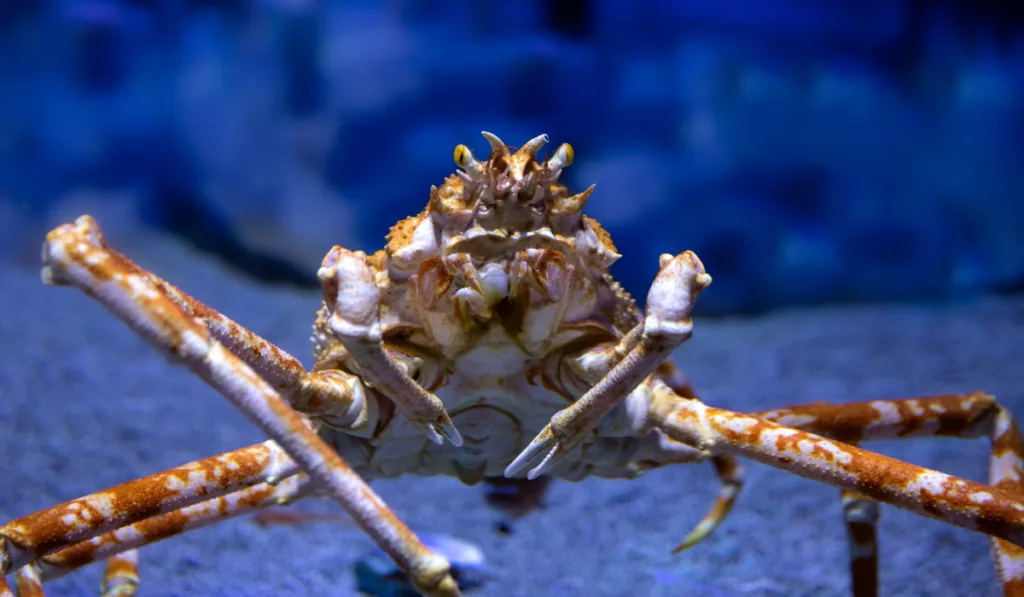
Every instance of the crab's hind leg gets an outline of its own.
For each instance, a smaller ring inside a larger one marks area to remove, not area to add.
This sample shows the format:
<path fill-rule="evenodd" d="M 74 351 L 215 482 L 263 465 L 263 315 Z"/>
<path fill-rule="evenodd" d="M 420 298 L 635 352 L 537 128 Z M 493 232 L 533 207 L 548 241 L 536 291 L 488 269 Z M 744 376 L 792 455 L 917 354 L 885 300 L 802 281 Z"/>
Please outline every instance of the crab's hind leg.
<path fill-rule="evenodd" d="M 709 457 L 720 486 L 715 499 L 709 510 L 675 549 L 672 553 L 679 553 L 693 547 L 707 538 L 719 527 L 731 511 L 743 487 L 744 481 L 744 470 L 737 458 L 727 454 L 722 454 Z M 683 371 L 670 361 L 666 361 L 657 369 L 656 376 L 678 395 L 685 398 L 697 398 L 697 394 Z M 692 452 L 693 448 L 669 438 L 659 431 L 654 431 L 660 435 L 659 441 L 663 450 L 670 455 L 674 452 L 680 456 L 672 460 L 676 462 L 690 462 L 694 459 L 686 454 L 687 449 Z"/>
<path fill-rule="evenodd" d="M 101 588 L 101 597 L 134 597 L 137 593 L 139 584 L 138 563 L 138 549 L 132 549 L 111 557 L 107 560 L 107 564 Z"/>
<path fill-rule="evenodd" d="M 878 566 L 877 523 L 880 513 L 879 503 L 850 490 L 841 490 L 841 499 L 849 546 L 851 588 L 854 597 L 878 597 Z"/>
<path fill-rule="evenodd" d="M 754 413 L 758 417 L 788 426 L 850 443 L 884 439 L 942 436 L 964 438 L 990 437 L 992 448 L 989 482 L 992 486 L 1020 497 L 1024 497 L 1024 453 L 1019 428 L 1011 413 L 997 403 L 993 396 L 978 391 L 972 394 L 954 394 L 892 400 L 879 400 L 839 404 L 816 403 Z M 993 550 L 999 575 L 1007 596 L 1024 596 L 1024 549 L 1005 540 L 993 538 Z M 867 554 L 863 545 L 857 553 Z M 861 526 L 860 536 L 868 537 Z M 874 594 L 866 591 L 856 596 Z M 856 561 L 850 564 L 856 572 Z"/>
<path fill-rule="evenodd" d="M 101 587 L 100 597 L 135 597 L 138 586 L 137 561 L 137 550 L 132 550 L 110 559 Z M 16 576 L 16 597 L 46 597 L 41 576 L 35 564 L 20 568 Z M 5 579 L 0 575 L 0 597 L 15 597 Z"/>
<path fill-rule="evenodd" d="M 85 564 L 110 555 L 100 548 L 119 536 L 121 551 L 132 548 L 125 540 L 125 530 L 140 522 L 151 525 L 138 527 L 132 542 L 140 539 L 155 540 L 151 531 L 153 517 L 188 517 L 189 508 L 210 514 L 224 513 L 219 509 L 210 507 L 214 500 L 223 496 L 232 504 L 250 504 L 254 498 L 248 494 L 263 495 L 271 484 L 282 484 L 281 492 L 294 485 L 299 468 L 274 442 L 269 441 L 171 469 L 25 516 L 0 527 L 0 578 L 12 569 L 24 571 L 37 566 L 44 571 L 43 578 L 48 578 L 53 570 L 62 568 L 70 549 L 85 550 L 85 557 L 77 558 Z M 111 585 L 127 585 L 130 575 L 128 558 L 109 563 L 107 573 Z"/>
<path fill-rule="evenodd" d="M 137 593 L 139 581 L 137 570 L 137 563 L 138 557 L 137 550 L 130 550 L 110 559 L 103 580 L 101 587 L 100 597 L 134 597 Z M 29 565 L 20 569 L 16 576 L 17 597 L 45 597 L 42 579 L 35 565 Z M 0 575 L 0 597 L 15 597 L 5 579 Z"/>
<path fill-rule="evenodd" d="M 307 475 L 299 473 L 282 480 L 276 485 L 264 483 L 205 500 L 177 510 L 153 516 L 96 536 L 47 555 L 20 568 L 16 577 L 19 597 L 30 589 L 42 595 L 42 583 L 58 578 L 91 563 L 106 560 L 107 564 L 101 588 L 102 597 L 123 597 L 134 595 L 139 584 L 138 566 L 138 548 L 160 540 L 263 508 L 291 503 L 310 494 L 312 489 Z"/>
<path fill-rule="evenodd" d="M 728 455 L 717 455 L 710 458 L 720 485 L 715 500 L 709 510 L 693 529 L 672 552 L 679 553 L 696 545 L 711 535 L 721 524 L 732 509 L 743 485 L 743 470 L 737 459 Z"/>
<path fill-rule="evenodd" d="M 45 597 L 39 572 L 34 566 L 26 566 L 18 571 L 15 582 L 15 588 L 17 597 Z"/>
<path fill-rule="evenodd" d="M 175 511 L 203 501 L 262 483 L 275 483 L 299 472 L 298 467 L 276 443 L 269 441 L 170 469 L 16 519 L 0 527 L 0 574 L 23 567 L 50 553 L 96 537 L 104 533 L 165 512 Z"/>
<path fill-rule="evenodd" d="M 117 557 L 158 541 L 212 524 L 269 507 L 285 505 L 306 497 L 314 492 L 308 476 L 301 473 L 285 479 L 275 485 L 265 483 L 206 500 L 179 510 L 151 517 L 111 531 L 45 556 L 34 564 L 40 570 L 42 581 L 49 581 L 60 577 L 91 563 Z M 112 571 L 108 565 L 108 575 Z"/>
<path fill-rule="evenodd" d="M 917 466 L 813 433 L 784 426 L 763 418 L 710 407 L 697 400 L 682 398 L 664 384 L 655 382 L 650 405 L 652 424 L 674 439 L 713 453 L 729 453 L 749 458 L 774 467 L 860 494 L 866 497 L 964 528 L 981 532 L 1019 546 L 1024 545 L 1024 504 L 1020 492 L 1008 490 L 1005 483 L 998 487 L 984 485 Z M 1018 579 L 1014 560 L 1007 576 L 1005 563 L 1000 568 L 1006 593 L 1017 597 Z M 996 437 L 1015 432 L 1004 430 L 996 423 Z M 1003 418 L 1004 425 L 1013 429 L 1012 419 Z"/>
<path fill-rule="evenodd" d="M 43 279 L 46 283 L 76 286 L 94 298 L 162 353 L 182 363 L 224 396 L 284 449 L 317 484 L 324 493 L 342 505 L 365 532 L 406 571 L 417 590 L 428 595 L 451 596 L 460 594 L 447 561 L 428 550 L 339 455 L 318 436 L 305 419 L 283 399 L 279 383 L 277 389 L 255 372 L 273 362 L 256 354 L 244 360 L 225 347 L 202 319 L 180 304 L 170 285 L 141 270 L 125 257 L 107 247 L 94 220 L 84 215 L 73 224 L 61 226 L 49 233 L 43 248 Z M 302 372 L 283 372 L 283 382 Z"/>

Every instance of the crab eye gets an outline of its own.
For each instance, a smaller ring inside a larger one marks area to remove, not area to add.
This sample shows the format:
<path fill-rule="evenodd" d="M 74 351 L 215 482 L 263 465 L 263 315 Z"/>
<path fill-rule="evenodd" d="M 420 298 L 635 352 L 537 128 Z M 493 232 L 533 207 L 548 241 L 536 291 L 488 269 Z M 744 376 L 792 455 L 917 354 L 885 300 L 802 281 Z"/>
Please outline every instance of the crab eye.
<path fill-rule="evenodd" d="M 477 209 L 478 213 L 483 214 L 485 214 L 489 212 L 491 208 L 488 204 L 484 203 L 480 203 L 480 204 Z"/>
<path fill-rule="evenodd" d="M 472 155 L 471 152 L 467 146 L 463 144 L 458 144 L 454 150 L 454 160 L 457 166 L 464 168 L 466 168 L 472 159 Z"/>
<path fill-rule="evenodd" d="M 538 214 L 543 214 L 546 210 L 546 203 L 543 201 L 538 201 L 540 202 L 531 203 L 531 210 Z"/>
<path fill-rule="evenodd" d="M 565 166 L 568 166 L 572 164 L 574 160 L 574 150 L 572 146 L 568 143 L 564 143 L 560 148 L 564 151 L 565 157 Z"/>

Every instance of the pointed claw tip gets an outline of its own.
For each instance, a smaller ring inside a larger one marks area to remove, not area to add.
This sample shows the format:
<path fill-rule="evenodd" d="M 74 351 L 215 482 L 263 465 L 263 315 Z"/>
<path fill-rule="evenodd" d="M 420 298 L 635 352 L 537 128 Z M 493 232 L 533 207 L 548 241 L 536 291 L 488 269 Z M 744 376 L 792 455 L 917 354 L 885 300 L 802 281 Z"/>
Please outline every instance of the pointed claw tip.
<path fill-rule="evenodd" d="M 417 425 L 430 441 L 436 445 L 441 446 L 444 444 L 444 440 L 441 434 L 438 433 L 434 426 L 430 424 L 424 425 Z"/>
<path fill-rule="evenodd" d="M 461 436 L 456 434 L 456 435 L 450 438 L 449 439 L 453 446 L 458 447 L 462 447 L 463 445 L 463 441 L 461 437 Z"/>
<path fill-rule="evenodd" d="M 549 472 L 550 467 L 545 467 L 544 465 L 540 465 L 532 470 L 527 474 L 527 479 L 531 481 L 535 480 L 541 477 Z"/>
<path fill-rule="evenodd" d="M 504 472 L 504 476 L 507 478 L 513 478 L 520 472 L 521 466 L 518 461 L 514 461 L 507 466 Z"/>
<path fill-rule="evenodd" d="M 558 461 L 558 456 L 563 455 L 560 450 L 560 444 L 555 444 L 548 452 L 540 463 L 527 474 L 528 480 L 533 480 L 548 472 Z"/>
<path fill-rule="evenodd" d="M 506 478 L 515 478 L 529 464 L 530 460 L 528 452 L 524 451 L 511 463 L 507 467 L 504 474 Z"/>
<path fill-rule="evenodd" d="M 441 425 L 440 429 L 442 434 L 454 447 L 461 447 L 463 444 L 463 439 L 455 426 L 451 423 Z"/>

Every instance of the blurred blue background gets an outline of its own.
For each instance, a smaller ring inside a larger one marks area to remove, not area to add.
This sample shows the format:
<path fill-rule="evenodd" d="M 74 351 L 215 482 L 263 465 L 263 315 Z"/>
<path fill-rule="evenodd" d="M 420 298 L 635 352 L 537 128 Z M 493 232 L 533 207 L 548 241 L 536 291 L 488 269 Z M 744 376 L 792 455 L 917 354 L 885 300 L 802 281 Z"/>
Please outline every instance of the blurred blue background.
<path fill-rule="evenodd" d="M 0 250 L 36 257 L 45 228 L 91 211 L 108 233 L 160 229 L 180 236 L 246 274 L 280 284 L 315 285 L 318 263 L 333 243 L 375 251 L 391 224 L 425 205 L 429 188 L 454 170 L 451 150 L 459 142 L 486 153 L 480 130 L 490 130 L 514 146 L 542 132 L 575 145 L 577 161 L 564 175 L 575 189 L 598 183 L 587 210 L 608 228 L 625 257 L 612 270 L 642 301 L 662 253 L 695 249 L 716 281 L 699 306 L 708 315 L 826 302 L 940 299 L 1022 288 L 1024 273 L 1024 5 L 1006 2 L 898 0 L 620 1 L 277 1 L 95 0 L 37 2 L 4 0 L 0 8 Z"/>

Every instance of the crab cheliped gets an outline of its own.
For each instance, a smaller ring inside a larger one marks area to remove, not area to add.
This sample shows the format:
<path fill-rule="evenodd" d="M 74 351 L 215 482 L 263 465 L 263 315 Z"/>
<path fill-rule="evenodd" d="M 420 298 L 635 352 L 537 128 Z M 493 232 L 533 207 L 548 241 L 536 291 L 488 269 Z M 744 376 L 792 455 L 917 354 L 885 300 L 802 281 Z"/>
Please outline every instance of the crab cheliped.
<path fill-rule="evenodd" d="M 18 595 L 42 595 L 42 583 L 91 562 L 108 561 L 102 595 L 132 595 L 138 587 L 137 548 L 199 526 L 310 496 L 326 496 L 339 503 L 370 538 L 395 560 L 421 594 L 441 597 L 461 594 L 447 561 L 427 549 L 366 483 L 374 479 L 404 475 L 449 475 L 469 484 L 496 478 L 632 478 L 662 465 L 711 461 L 722 486 L 713 507 L 677 549 L 689 548 L 709 535 L 728 513 L 742 484 L 740 456 L 841 488 L 849 539 L 853 594 L 859 597 L 877 593 L 876 504 L 885 503 L 992 536 L 997 573 L 1006 595 L 1024 596 L 1024 471 L 1020 430 L 1010 413 L 984 392 L 831 405 L 820 403 L 742 414 L 703 404 L 668 356 L 691 336 L 693 304 L 712 279 L 692 251 L 663 256 L 642 312 L 608 272 L 619 256 L 606 230 L 581 212 L 594 187 L 571 195 L 558 177 L 573 161 L 573 148 L 565 143 L 542 161 L 536 156 L 548 137 L 540 135 L 516 150 L 486 132 L 491 154 L 480 161 L 462 144 L 453 153 L 460 170 L 432 190 L 425 210 L 393 226 L 386 248 L 371 255 L 333 247 L 318 270 L 324 297 L 313 327 L 314 366 L 308 371 L 293 357 L 111 249 L 89 215 L 51 231 L 44 242 L 42 278 L 46 284 L 76 286 L 103 305 L 157 349 L 205 380 L 266 433 L 269 441 L 178 467 L 23 517 L 0 527 L 0 596 L 12 594 L 4 576 L 15 571 Z M 963 480 L 858 448 L 869 440 L 924 436 L 989 437 L 992 442 L 990 485 Z"/>

